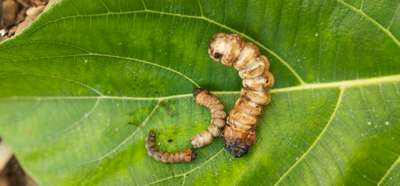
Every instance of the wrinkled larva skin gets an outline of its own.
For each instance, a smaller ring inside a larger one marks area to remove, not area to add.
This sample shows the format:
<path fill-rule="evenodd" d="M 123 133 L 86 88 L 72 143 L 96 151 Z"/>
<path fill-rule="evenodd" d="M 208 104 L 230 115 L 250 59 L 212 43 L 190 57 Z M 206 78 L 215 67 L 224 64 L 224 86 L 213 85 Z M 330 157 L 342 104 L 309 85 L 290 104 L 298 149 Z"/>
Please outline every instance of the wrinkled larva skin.
<path fill-rule="evenodd" d="M 208 92 L 207 90 L 203 89 L 195 89 L 194 93 L 193 93 L 197 104 L 204 106 L 210 109 L 211 115 L 211 120 L 210 124 L 208 128 L 197 135 L 193 137 L 191 143 L 193 148 L 199 148 L 205 146 L 213 142 L 214 137 L 220 136 L 225 125 L 225 122 L 226 114 L 224 110 L 224 105 L 219 101 L 217 97 Z"/>
<path fill-rule="evenodd" d="M 194 151 L 193 153 L 191 149 L 186 149 L 180 152 L 164 152 L 157 149 L 156 144 L 156 136 L 154 132 L 155 131 L 150 131 L 147 138 L 145 146 L 147 151 L 148 155 L 152 157 L 156 160 L 165 163 L 179 163 L 190 162 L 195 159 L 195 156 Z"/>
<path fill-rule="evenodd" d="M 227 118 L 227 125 L 224 130 L 225 149 L 227 150 L 236 157 L 240 157 L 246 153 L 251 145 L 255 143 L 256 137 L 256 126 L 264 106 L 265 105 L 271 102 L 271 96 L 269 93 L 269 89 L 273 86 L 274 82 L 273 76 L 269 71 L 270 64 L 268 60 L 265 56 L 261 55 L 259 50 L 254 44 L 243 41 L 241 37 L 236 34 L 217 33 L 213 37 L 209 45 L 209 56 L 213 59 L 227 66 L 232 66 L 239 71 L 239 75 L 242 79 L 242 87 L 241 94 Z"/>
<path fill-rule="evenodd" d="M 214 60 L 219 61 L 223 64 L 229 66 L 231 66 L 234 60 L 239 56 L 241 48 L 242 48 L 242 43 L 241 39 L 239 35 L 233 34 L 227 35 L 223 33 L 216 33 L 213 38 L 214 42 L 210 43 L 208 52 L 210 57 Z"/>

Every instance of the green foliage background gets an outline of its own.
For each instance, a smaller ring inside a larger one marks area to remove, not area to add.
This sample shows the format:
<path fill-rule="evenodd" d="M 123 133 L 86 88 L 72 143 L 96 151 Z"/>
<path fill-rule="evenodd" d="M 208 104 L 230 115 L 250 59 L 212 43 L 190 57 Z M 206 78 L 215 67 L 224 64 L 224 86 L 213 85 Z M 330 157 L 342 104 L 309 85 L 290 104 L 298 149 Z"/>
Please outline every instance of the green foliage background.
<path fill-rule="evenodd" d="M 400 176 L 400 0 L 215 0 L 211 1 L 203 0 L 63 0 L 48 11 L 24 33 L 0 45 L 0 135 L 10 144 L 26 170 L 42 185 L 288 185 L 399 185 Z M 273 99 L 259 124 L 257 143 L 245 157 L 236 159 L 223 150 L 220 138 L 212 145 L 197 151 L 198 159 L 189 164 L 167 165 L 155 161 L 147 156 L 144 147 L 144 139 L 150 129 L 157 130 L 161 149 L 172 151 L 188 147 L 191 136 L 207 127 L 210 118 L 207 110 L 195 104 L 191 94 L 193 87 L 200 86 L 213 91 L 222 99 L 228 112 L 237 97 L 240 89 L 240 80 L 235 70 L 211 61 L 207 54 L 208 42 L 213 34 L 220 31 L 238 33 L 248 40 L 257 44 L 270 59 L 272 71 L 276 78 L 276 85 L 272 91 Z"/>

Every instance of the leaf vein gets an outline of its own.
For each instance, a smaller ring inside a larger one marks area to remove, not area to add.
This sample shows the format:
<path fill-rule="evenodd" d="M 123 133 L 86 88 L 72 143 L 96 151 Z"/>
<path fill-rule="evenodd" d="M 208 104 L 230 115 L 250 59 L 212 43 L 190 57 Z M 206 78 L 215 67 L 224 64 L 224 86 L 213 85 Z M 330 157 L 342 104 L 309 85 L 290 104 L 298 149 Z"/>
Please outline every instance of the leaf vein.
<path fill-rule="evenodd" d="M 298 164 L 304 160 L 309 153 L 313 150 L 316 145 L 320 140 L 322 136 L 326 133 L 327 129 L 330 127 L 341 104 L 341 103 L 345 89 L 343 88 L 338 89 L 340 90 L 338 98 L 335 106 L 333 112 L 332 112 L 328 121 L 320 133 L 317 137 L 312 143 L 308 149 L 304 152 L 298 160 L 283 173 L 273 185 L 276 186 L 280 184 L 289 174 Z"/>
<path fill-rule="evenodd" d="M 178 75 L 182 77 L 187 80 L 195 86 L 200 88 L 200 85 L 195 81 L 187 75 L 172 68 L 155 63 L 145 60 L 136 58 L 120 56 L 113 55 L 109 54 L 93 53 L 83 53 L 81 54 L 64 55 L 60 56 L 40 57 L 21 60 L 12 60 L 12 62 L 25 61 L 31 61 L 43 59 L 50 59 L 61 58 L 80 57 L 89 56 L 106 57 L 111 58 L 120 59 L 128 61 L 140 63 L 157 67 L 164 70 L 169 71 Z M 96 92 L 101 94 L 97 89 Z"/>
<path fill-rule="evenodd" d="M 203 8 L 201 4 L 200 0 L 197 0 L 197 2 L 198 4 L 201 17 L 205 16 L 204 15 L 203 10 Z"/>
<path fill-rule="evenodd" d="M 113 55 L 105 54 L 93 53 L 88 54 L 91 56 L 109 57 L 110 58 L 121 59 L 129 61 L 132 61 L 144 64 L 150 65 L 166 70 L 174 73 L 180 76 L 189 81 L 194 85 L 199 88 L 200 86 L 198 83 L 188 76 L 183 73 L 176 70 L 172 68 L 155 63 L 153 63 L 149 61 L 135 58 L 129 57 L 125 57 Z"/>
<path fill-rule="evenodd" d="M 391 26 L 393 25 L 394 21 L 395 20 L 397 16 L 398 10 L 400 10 L 400 5 L 399 3 L 395 11 L 394 12 L 394 13 L 389 23 L 386 28 L 386 29 L 390 30 Z"/>
<path fill-rule="evenodd" d="M 391 172 L 396 166 L 396 165 L 400 163 L 400 154 L 398 157 L 388 169 L 382 177 L 378 182 L 377 185 L 379 185 L 377 186 L 382 185 L 383 182 Z"/>
<path fill-rule="evenodd" d="M 147 116 L 144 119 L 140 125 L 127 137 L 120 143 L 109 151 L 104 154 L 98 158 L 83 163 L 82 165 L 88 164 L 96 162 L 99 162 L 103 160 L 109 156 L 116 152 L 124 145 L 133 137 L 136 135 L 137 131 L 145 126 L 148 121 L 154 114 L 156 112 L 160 105 L 161 101 L 158 101 L 157 103 Z"/>
<path fill-rule="evenodd" d="M 233 28 L 218 22 L 210 18 L 203 16 L 198 16 L 185 14 L 171 13 L 146 9 L 144 10 L 138 10 L 130 11 L 116 12 L 100 13 L 94 14 L 78 15 L 61 17 L 57 19 L 52 20 L 40 25 L 35 29 L 28 34 L 32 34 L 38 31 L 42 28 L 48 25 L 59 22 L 65 20 L 77 18 L 86 18 L 106 16 L 113 15 L 123 15 L 134 14 L 147 13 L 179 17 L 184 18 L 200 20 L 207 22 L 228 30 L 232 32 L 237 33 L 252 42 L 253 42 L 260 47 L 265 50 L 273 56 L 291 72 L 299 82 L 301 84 L 305 84 L 305 82 L 299 74 L 294 69 L 290 64 L 279 55 L 271 49 L 262 44 L 246 34 L 239 31 Z"/>
<path fill-rule="evenodd" d="M 197 166 L 183 173 L 167 177 L 159 179 L 150 183 L 146 184 L 146 186 L 147 186 L 159 183 L 175 178 L 180 177 L 184 177 L 186 179 L 185 177 L 195 171 L 203 167 L 203 166 L 207 164 L 214 159 L 223 152 L 224 148 L 222 148 L 214 154 L 208 159 Z M 183 183 L 184 185 L 184 182 Z"/>
<path fill-rule="evenodd" d="M 337 0 L 340 4 L 348 8 L 354 12 L 365 18 L 376 26 L 387 35 L 390 39 L 394 41 L 395 44 L 399 47 L 400 47 L 400 41 L 395 37 L 391 31 L 386 28 L 381 24 L 377 21 L 368 15 L 363 11 L 362 10 L 355 7 L 348 3 L 347 3 L 343 0 Z"/>
<path fill-rule="evenodd" d="M 71 131 L 72 131 L 79 126 L 82 122 L 83 121 L 90 117 L 94 112 L 99 105 L 101 100 L 100 97 L 98 97 L 92 107 L 83 115 L 77 120 L 63 130 L 61 132 L 54 135 L 52 135 L 52 137 L 47 138 L 46 141 L 53 141 L 57 139 L 57 138 L 61 138 L 64 135 Z"/>

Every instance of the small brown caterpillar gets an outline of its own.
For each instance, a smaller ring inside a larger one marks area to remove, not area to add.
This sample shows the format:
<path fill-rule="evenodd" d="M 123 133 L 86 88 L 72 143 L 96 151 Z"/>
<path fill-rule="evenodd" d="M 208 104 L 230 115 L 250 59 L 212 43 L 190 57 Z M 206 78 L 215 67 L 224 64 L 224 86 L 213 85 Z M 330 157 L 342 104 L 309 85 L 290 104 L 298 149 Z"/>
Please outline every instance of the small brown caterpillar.
<path fill-rule="evenodd" d="M 193 137 L 191 143 L 193 148 L 199 148 L 209 144 L 213 141 L 213 138 L 221 135 L 223 127 L 225 126 L 225 120 L 226 114 L 224 111 L 224 105 L 219 101 L 217 97 L 213 95 L 208 91 L 204 89 L 195 89 L 193 93 L 197 104 L 199 104 L 206 107 L 210 109 L 211 115 L 211 119 L 209 127 L 205 130 Z"/>
<path fill-rule="evenodd" d="M 225 149 L 235 156 L 239 157 L 246 153 L 251 145 L 256 142 L 256 133 L 255 131 L 257 122 L 263 110 L 263 105 L 267 104 L 271 101 L 271 97 L 268 91 L 273 86 L 274 80 L 273 76 L 269 71 L 269 61 L 265 56 L 261 55 L 259 50 L 254 44 L 243 41 L 241 37 L 236 34 L 216 33 L 213 37 L 209 45 L 208 53 L 213 60 L 218 61 L 227 66 L 232 66 L 239 71 L 239 75 L 242 79 L 242 87 L 240 97 L 236 102 L 227 119 L 227 125 L 224 130 Z"/>
<path fill-rule="evenodd" d="M 156 144 L 156 135 L 154 131 L 150 131 L 147 138 L 145 147 L 149 156 L 151 156 L 156 160 L 165 163 L 173 163 L 190 162 L 195 159 L 195 156 L 194 151 L 193 153 L 191 149 L 186 149 L 180 152 L 173 152 L 175 153 L 169 152 L 164 152 L 157 149 Z"/>

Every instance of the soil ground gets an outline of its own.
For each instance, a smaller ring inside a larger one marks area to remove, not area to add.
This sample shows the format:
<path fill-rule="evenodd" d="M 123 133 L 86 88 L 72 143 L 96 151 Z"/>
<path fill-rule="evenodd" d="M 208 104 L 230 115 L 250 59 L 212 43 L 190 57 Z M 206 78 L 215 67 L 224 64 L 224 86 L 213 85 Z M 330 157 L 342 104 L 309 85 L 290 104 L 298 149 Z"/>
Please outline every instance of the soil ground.
<path fill-rule="evenodd" d="M 4 40 L 11 37 L 20 32 L 32 23 L 40 13 L 44 10 L 46 6 L 49 2 L 49 0 L 0 0 L 0 41 Z"/>

